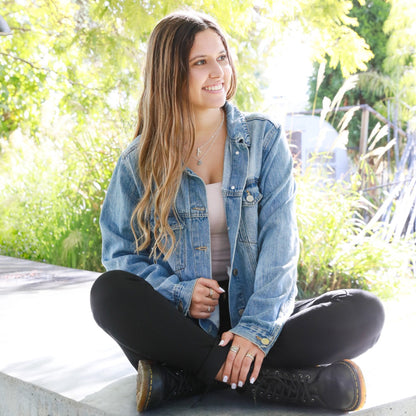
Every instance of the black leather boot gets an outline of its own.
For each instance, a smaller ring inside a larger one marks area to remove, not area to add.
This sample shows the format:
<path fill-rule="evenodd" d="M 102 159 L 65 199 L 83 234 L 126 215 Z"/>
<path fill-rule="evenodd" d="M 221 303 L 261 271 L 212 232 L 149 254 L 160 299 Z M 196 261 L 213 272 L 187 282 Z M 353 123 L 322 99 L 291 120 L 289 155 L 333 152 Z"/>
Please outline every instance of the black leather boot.
<path fill-rule="evenodd" d="M 137 387 L 137 410 L 140 412 L 160 406 L 163 402 L 175 399 L 188 397 L 202 393 L 207 389 L 206 385 L 196 379 L 196 377 L 182 370 L 175 370 L 147 360 L 140 360 L 138 364 Z"/>
<path fill-rule="evenodd" d="M 364 381 L 360 368 L 350 360 L 342 360 L 329 365 L 297 370 L 277 370 L 263 367 L 255 384 L 242 388 L 255 399 L 280 403 L 324 408 L 345 411 L 359 410 L 364 404 L 366 394 Z"/>

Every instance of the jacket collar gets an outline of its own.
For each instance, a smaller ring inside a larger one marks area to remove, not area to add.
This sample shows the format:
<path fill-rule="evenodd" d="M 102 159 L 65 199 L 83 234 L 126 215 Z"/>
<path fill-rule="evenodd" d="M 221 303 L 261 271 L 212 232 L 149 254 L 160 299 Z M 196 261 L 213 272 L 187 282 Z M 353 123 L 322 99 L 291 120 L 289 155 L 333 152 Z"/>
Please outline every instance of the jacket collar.
<path fill-rule="evenodd" d="M 239 111 L 237 107 L 230 103 L 231 102 L 226 101 L 224 108 L 226 114 L 227 128 L 227 133 L 230 140 L 236 143 L 245 143 L 247 147 L 250 147 L 251 141 L 246 120 L 246 119 L 243 113 Z"/>

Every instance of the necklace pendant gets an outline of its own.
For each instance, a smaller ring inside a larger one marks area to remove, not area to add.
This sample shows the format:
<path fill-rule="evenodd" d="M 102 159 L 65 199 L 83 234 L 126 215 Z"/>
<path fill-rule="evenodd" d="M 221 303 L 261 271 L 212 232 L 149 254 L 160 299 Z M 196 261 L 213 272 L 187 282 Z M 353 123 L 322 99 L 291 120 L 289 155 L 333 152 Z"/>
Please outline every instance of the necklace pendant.
<path fill-rule="evenodd" d="M 202 165 L 202 160 L 198 160 L 197 163 L 198 166 Z"/>

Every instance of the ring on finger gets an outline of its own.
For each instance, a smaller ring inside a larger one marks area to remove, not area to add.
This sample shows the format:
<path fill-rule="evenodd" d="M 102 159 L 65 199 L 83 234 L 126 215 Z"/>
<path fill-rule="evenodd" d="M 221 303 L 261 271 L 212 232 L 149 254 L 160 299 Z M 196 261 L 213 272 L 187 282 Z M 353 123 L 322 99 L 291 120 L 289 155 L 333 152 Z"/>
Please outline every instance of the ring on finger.
<path fill-rule="evenodd" d="M 254 356 L 253 354 L 249 352 L 247 353 L 246 353 L 245 357 L 247 357 L 251 359 L 252 360 L 256 359 L 255 358 L 255 354 Z"/>
<path fill-rule="evenodd" d="M 213 296 L 214 292 L 212 288 L 209 288 L 209 293 L 208 297 L 212 299 L 213 299 Z"/>
<path fill-rule="evenodd" d="M 211 308 L 212 307 L 208 306 L 207 311 L 208 313 L 211 312 Z"/>
<path fill-rule="evenodd" d="M 238 352 L 240 348 L 238 345 L 233 345 L 230 347 L 230 351 L 235 352 L 233 353 L 238 353 Z"/>

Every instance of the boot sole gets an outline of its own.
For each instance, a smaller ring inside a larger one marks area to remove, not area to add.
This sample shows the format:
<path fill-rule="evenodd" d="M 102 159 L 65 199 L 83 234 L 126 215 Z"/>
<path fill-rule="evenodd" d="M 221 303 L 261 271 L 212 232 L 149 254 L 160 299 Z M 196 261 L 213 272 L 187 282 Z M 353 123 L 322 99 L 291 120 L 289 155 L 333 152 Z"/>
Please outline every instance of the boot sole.
<path fill-rule="evenodd" d="M 354 362 L 350 360 L 344 359 L 341 363 L 348 367 L 351 372 L 355 382 L 355 386 L 356 400 L 346 411 L 353 411 L 360 410 L 364 406 L 366 399 L 366 387 L 364 378 L 361 369 Z"/>
<path fill-rule="evenodd" d="M 137 409 L 140 412 L 145 411 L 148 407 L 152 395 L 153 383 L 153 376 L 151 366 L 149 361 L 140 360 L 138 364 L 137 383 L 137 391 L 136 395 Z"/>

